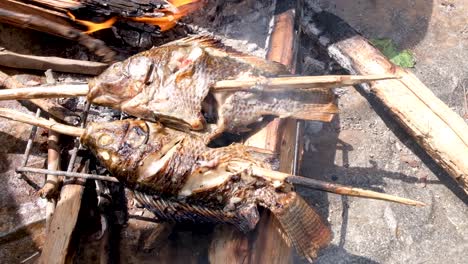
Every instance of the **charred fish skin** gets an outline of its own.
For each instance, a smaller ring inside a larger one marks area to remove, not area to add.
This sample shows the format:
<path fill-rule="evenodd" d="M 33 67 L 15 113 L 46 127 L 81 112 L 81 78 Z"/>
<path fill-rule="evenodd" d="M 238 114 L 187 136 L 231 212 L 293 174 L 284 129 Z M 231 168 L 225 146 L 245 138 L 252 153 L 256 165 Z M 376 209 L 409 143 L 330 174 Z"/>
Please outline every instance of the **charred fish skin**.
<path fill-rule="evenodd" d="M 265 115 L 327 121 L 337 112 L 331 92 L 327 89 L 323 91 L 274 92 L 260 89 L 253 89 L 249 92 L 234 91 L 218 93 L 214 96 L 209 96 L 211 88 L 216 81 L 254 77 L 260 80 L 289 73 L 285 67 L 278 63 L 240 53 L 209 37 L 204 36 L 182 39 L 138 54 L 114 65 L 89 83 L 88 100 L 94 103 L 114 107 L 135 116 L 152 121 L 159 121 L 180 128 L 212 133 L 214 137 L 225 131 L 237 133 L 249 130 L 247 126 Z M 213 132 L 207 129 L 207 121 L 204 116 L 215 116 L 218 120 L 209 120 L 217 125 L 217 129 Z M 206 105 L 205 100 L 213 98 L 217 107 L 213 108 L 211 103 Z M 244 107 L 252 104 L 255 107 Z M 240 104 L 241 99 L 247 101 Z"/>
<path fill-rule="evenodd" d="M 186 221 L 220 223 L 229 223 L 244 231 L 252 230 L 259 221 L 258 206 L 266 208 L 275 215 L 289 240 L 307 258 L 314 258 L 318 249 L 323 247 L 331 236 L 330 230 L 313 210 L 293 191 L 293 187 L 285 182 L 279 182 L 254 175 L 250 169 L 252 165 L 268 168 L 270 166 L 257 158 L 263 155 L 254 154 L 256 151 L 239 144 L 214 149 L 206 146 L 200 137 L 168 128 L 160 124 L 136 120 L 124 120 L 107 123 L 91 123 L 81 138 L 82 143 L 90 149 L 114 176 L 131 188 L 146 193 L 141 195 L 136 198 L 160 219 L 177 222 Z"/>
<path fill-rule="evenodd" d="M 178 41 L 137 54 L 122 62 L 114 64 L 98 77 L 90 81 L 88 99 L 94 103 L 113 107 L 142 118 L 152 121 L 163 119 L 171 119 L 183 127 L 188 127 L 193 130 L 202 130 L 205 126 L 205 121 L 202 114 L 202 103 L 209 92 L 211 86 L 215 81 L 250 76 L 271 76 L 288 73 L 285 67 L 280 64 L 260 59 L 254 59 L 229 49 L 230 54 L 222 50 L 223 46 L 218 42 L 206 37 L 185 39 Z M 228 56 L 235 53 L 239 58 Z"/>

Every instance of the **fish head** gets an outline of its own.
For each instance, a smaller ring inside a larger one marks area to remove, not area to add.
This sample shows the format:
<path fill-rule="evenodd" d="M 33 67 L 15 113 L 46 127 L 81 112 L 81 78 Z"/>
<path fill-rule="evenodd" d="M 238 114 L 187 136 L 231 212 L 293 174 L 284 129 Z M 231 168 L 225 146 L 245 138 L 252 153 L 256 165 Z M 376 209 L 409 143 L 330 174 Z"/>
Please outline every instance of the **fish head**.
<path fill-rule="evenodd" d="M 141 151 L 138 150 L 145 147 L 148 140 L 149 132 L 148 126 L 145 121 L 137 120 L 119 120 L 119 121 L 100 123 L 90 123 L 87 127 L 85 132 L 81 138 L 82 144 L 89 148 L 107 169 L 116 176 L 122 174 L 122 170 L 127 170 L 132 167 L 134 162 L 140 159 Z"/>
<path fill-rule="evenodd" d="M 146 82 L 150 79 L 153 68 L 153 60 L 150 58 L 142 56 L 134 56 L 124 61 L 115 63 L 113 64 L 102 73 L 89 82 L 89 87 L 88 100 L 93 103 L 101 105 L 109 106 L 120 109 L 120 106 L 133 98 L 142 91 Z"/>

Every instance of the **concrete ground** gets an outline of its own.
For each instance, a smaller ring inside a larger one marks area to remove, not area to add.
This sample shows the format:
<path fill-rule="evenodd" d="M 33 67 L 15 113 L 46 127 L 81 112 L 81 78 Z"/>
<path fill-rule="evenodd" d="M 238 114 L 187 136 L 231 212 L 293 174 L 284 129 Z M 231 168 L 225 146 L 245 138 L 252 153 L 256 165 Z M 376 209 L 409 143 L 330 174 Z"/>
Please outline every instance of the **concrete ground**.
<path fill-rule="evenodd" d="M 381 191 L 414 199 L 427 203 L 426 207 L 418 208 L 371 200 L 341 197 L 336 195 L 306 192 L 301 193 L 327 216 L 334 233 L 333 245 L 321 253 L 318 263 L 468 263 L 468 197 L 453 182 L 449 176 L 438 167 L 371 97 L 352 89 L 347 89 L 345 94 L 339 98 L 340 114 L 333 124 L 322 127 L 312 123 L 306 133 L 309 143 L 302 170 L 304 175 Z M 402 49 L 408 49 L 413 52 L 417 63 L 412 71 L 438 96 L 454 110 L 467 119 L 468 110 L 464 104 L 468 89 L 468 11 L 468 1 L 431 1 L 427 0 L 399 1 L 364 0 L 358 1 L 331 0 L 310 1 L 340 16 L 369 38 L 390 38 Z"/>

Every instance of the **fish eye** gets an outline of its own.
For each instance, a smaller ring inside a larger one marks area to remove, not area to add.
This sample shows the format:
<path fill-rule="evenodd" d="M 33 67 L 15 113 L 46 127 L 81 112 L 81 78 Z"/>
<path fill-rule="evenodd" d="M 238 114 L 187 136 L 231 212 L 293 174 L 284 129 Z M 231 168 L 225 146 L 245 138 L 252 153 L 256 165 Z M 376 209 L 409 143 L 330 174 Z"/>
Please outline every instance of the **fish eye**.
<path fill-rule="evenodd" d="M 113 143 L 113 137 L 106 133 L 104 133 L 98 137 L 98 143 L 100 147 L 104 147 L 109 145 Z"/>

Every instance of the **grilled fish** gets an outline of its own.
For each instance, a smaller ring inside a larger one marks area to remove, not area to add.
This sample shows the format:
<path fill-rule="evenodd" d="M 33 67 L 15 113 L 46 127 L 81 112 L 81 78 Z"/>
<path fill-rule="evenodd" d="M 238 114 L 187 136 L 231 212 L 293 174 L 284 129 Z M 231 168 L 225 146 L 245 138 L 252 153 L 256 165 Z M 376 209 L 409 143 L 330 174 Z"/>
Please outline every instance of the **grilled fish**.
<path fill-rule="evenodd" d="M 261 84 L 262 78 L 272 77 L 290 74 L 284 65 L 241 53 L 210 37 L 203 36 L 182 39 L 140 53 L 122 62 L 115 63 L 99 76 L 89 82 L 88 100 L 94 103 L 119 109 L 131 115 L 153 121 L 160 121 L 166 124 L 171 124 L 179 128 L 207 132 L 213 137 L 225 131 L 236 133 L 249 131 L 248 126 L 268 115 L 311 120 L 330 121 L 337 109 L 333 101 L 333 96 L 328 88 L 305 90 L 300 89 L 283 91 L 262 89 Z M 243 79 L 244 78 L 258 78 L 260 84 L 250 90 L 218 92 L 213 92 L 209 90 L 217 81 Z"/>
<path fill-rule="evenodd" d="M 113 175 L 129 187 L 136 190 L 136 198 L 160 219 L 178 222 L 191 221 L 196 222 L 229 223 L 244 231 L 252 230 L 259 221 L 258 205 L 267 208 L 275 215 L 290 240 L 296 247 L 299 253 L 311 260 L 316 256 L 318 250 L 328 244 L 332 233 L 318 215 L 302 198 L 293 191 L 293 186 L 284 181 L 269 179 L 253 173 L 251 167 L 270 168 L 268 161 L 270 156 L 254 148 L 250 148 L 240 144 L 235 144 L 221 148 L 208 148 L 201 137 L 168 128 L 158 123 L 133 120 L 124 120 L 107 123 L 91 123 L 81 137 L 81 142 L 90 149 Z"/>
<path fill-rule="evenodd" d="M 294 244 L 299 253 L 311 261 L 316 255 L 318 250 L 327 245 L 331 237 L 331 232 L 314 210 L 298 195 L 294 191 L 291 183 L 317 189 L 341 194 L 385 200 L 418 206 L 425 206 L 421 202 L 346 186 L 320 182 L 315 180 L 273 171 L 270 167 L 271 154 L 259 149 L 237 144 L 219 148 L 211 148 L 205 145 L 203 137 L 166 127 L 161 124 L 138 120 L 127 120 L 104 123 L 91 123 L 84 129 L 61 124 L 54 121 L 35 117 L 9 109 L 0 108 L 0 116 L 10 119 L 47 128 L 57 132 L 72 136 L 80 137 L 82 144 L 88 147 L 100 161 L 118 180 L 137 192 L 136 198 L 162 220 L 181 222 L 187 221 L 221 223 L 230 223 L 245 231 L 253 229 L 259 220 L 258 207 L 263 207 L 271 211 L 281 225 L 286 242 Z"/>

